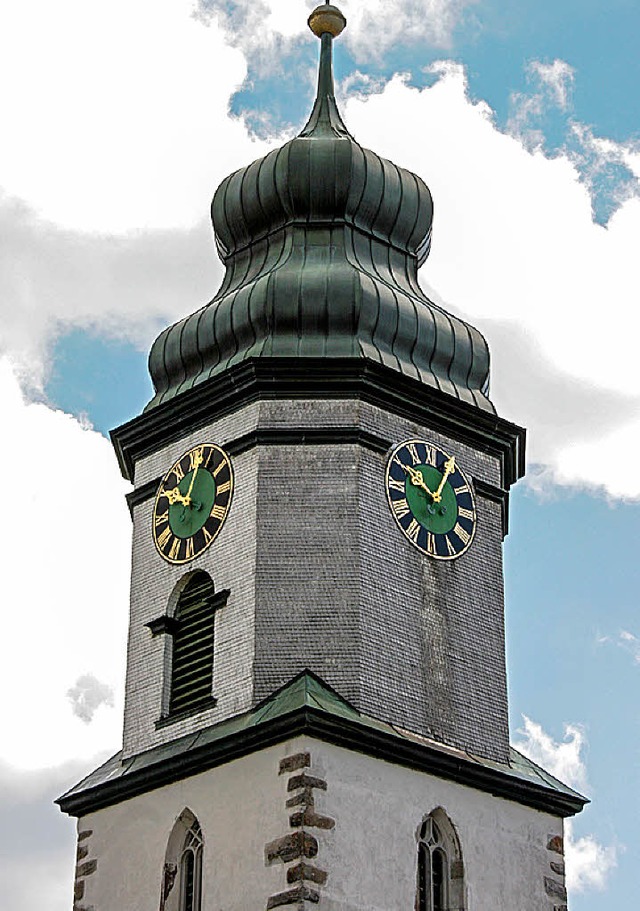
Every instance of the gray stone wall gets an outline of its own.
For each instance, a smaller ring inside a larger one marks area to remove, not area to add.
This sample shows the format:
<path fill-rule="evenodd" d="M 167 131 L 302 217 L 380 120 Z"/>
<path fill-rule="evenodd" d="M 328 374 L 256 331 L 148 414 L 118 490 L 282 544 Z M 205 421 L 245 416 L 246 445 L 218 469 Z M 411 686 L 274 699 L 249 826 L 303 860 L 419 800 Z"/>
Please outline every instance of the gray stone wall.
<path fill-rule="evenodd" d="M 144 624 L 171 609 L 171 594 L 186 569 L 167 565 L 156 553 L 151 537 L 152 498 L 135 508 L 131 624 L 125 727 L 125 753 L 132 754 L 245 710 L 308 666 L 364 712 L 389 722 L 493 759 L 506 759 L 508 742 L 504 647 L 501 521 L 499 504 L 477 496 L 478 530 L 470 550 L 454 562 L 437 562 L 421 555 L 400 533 L 390 513 L 384 487 L 386 454 L 353 441 L 340 442 L 340 429 L 358 428 L 376 436 L 383 448 L 413 437 L 427 437 L 454 454 L 468 476 L 493 484 L 500 484 L 500 462 L 463 444 L 359 401 L 269 401 L 243 408 L 140 462 L 136 471 L 136 487 L 160 477 L 185 450 L 199 442 L 215 442 L 227 448 L 252 430 L 335 428 L 336 440 L 322 443 L 270 441 L 234 454 L 235 494 L 227 522 L 213 545 L 189 567 L 208 570 L 217 588 L 230 588 L 229 601 L 216 618 L 213 691 L 216 707 L 156 730 L 170 658 L 165 636 L 153 638 Z"/>

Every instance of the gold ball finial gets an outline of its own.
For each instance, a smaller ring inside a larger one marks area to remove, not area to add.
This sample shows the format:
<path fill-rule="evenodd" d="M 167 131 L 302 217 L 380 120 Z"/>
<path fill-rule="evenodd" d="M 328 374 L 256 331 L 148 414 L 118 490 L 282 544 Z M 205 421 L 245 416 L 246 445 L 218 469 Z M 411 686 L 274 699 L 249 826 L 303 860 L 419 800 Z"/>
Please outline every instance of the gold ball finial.
<path fill-rule="evenodd" d="M 313 10 L 308 19 L 308 25 L 312 32 L 319 38 L 324 34 L 329 34 L 334 38 L 340 35 L 346 26 L 347 20 L 340 10 L 327 2 Z"/>

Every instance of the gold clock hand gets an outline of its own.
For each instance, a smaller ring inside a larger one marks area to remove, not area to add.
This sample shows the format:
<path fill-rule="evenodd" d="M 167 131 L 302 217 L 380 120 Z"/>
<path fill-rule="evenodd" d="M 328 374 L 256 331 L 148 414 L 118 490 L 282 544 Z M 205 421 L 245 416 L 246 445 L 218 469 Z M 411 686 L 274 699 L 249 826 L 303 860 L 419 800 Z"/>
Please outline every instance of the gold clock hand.
<path fill-rule="evenodd" d="M 168 490 L 162 490 L 161 493 L 162 495 L 166 496 L 171 506 L 177 503 L 181 503 L 186 506 L 188 503 L 187 498 L 183 496 L 178 487 Z"/>
<path fill-rule="evenodd" d="M 426 484 L 421 472 L 414 468 L 401 463 L 404 470 L 410 477 L 413 485 L 420 487 L 428 493 L 435 501 L 435 495 Z"/>
<path fill-rule="evenodd" d="M 202 452 L 196 452 L 194 456 L 194 461 L 195 465 L 192 476 L 190 484 L 188 491 L 186 495 L 186 501 L 185 505 L 191 505 L 191 495 L 196 477 L 198 472 L 199 468 L 203 461 L 203 456 Z"/>
<path fill-rule="evenodd" d="M 442 491 L 446 483 L 448 477 L 455 469 L 455 461 L 454 457 L 450 457 L 445 463 L 445 470 L 438 488 L 434 496 L 434 500 L 439 503 Z"/>

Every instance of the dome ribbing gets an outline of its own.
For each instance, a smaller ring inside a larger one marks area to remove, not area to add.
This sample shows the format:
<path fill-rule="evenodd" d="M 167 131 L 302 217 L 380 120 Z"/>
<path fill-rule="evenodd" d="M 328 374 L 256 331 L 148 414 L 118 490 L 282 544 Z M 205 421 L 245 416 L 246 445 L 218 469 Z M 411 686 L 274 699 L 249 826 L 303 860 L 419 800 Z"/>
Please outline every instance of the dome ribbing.
<path fill-rule="evenodd" d="M 251 357 L 340 357 L 367 358 L 487 410 L 494 410 L 488 398 L 489 355 L 485 340 L 478 331 L 429 301 L 417 282 L 417 270 L 429 256 L 433 208 L 430 190 L 420 178 L 359 145 L 346 129 L 335 102 L 332 69 L 332 31 L 322 31 L 318 93 L 308 122 L 297 138 L 226 178 L 215 193 L 212 205 L 212 218 L 218 252 L 227 270 L 223 282 L 212 302 L 161 333 L 151 349 L 150 370 L 157 394 L 146 408 L 151 408 Z M 327 4 L 312 13 L 309 23 L 314 30 L 339 27 L 339 11 Z"/>

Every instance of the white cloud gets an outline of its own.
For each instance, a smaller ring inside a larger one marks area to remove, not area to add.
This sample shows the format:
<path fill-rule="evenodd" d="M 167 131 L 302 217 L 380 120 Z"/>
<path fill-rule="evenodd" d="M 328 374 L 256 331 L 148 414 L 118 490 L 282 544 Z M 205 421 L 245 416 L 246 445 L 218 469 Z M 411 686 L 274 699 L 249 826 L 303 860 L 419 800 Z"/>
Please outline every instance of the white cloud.
<path fill-rule="evenodd" d="M 396 45 L 421 41 L 443 49 L 451 46 L 454 31 L 462 23 L 466 11 L 475 4 L 476 0 L 344 0 L 344 11 L 349 23 L 345 38 L 358 61 L 375 59 L 382 56 Z"/>
<path fill-rule="evenodd" d="M 519 750 L 566 784 L 584 794 L 588 789 L 586 768 L 582 755 L 586 742 L 584 729 L 579 725 L 566 724 L 563 742 L 558 743 L 537 723 L 523 715 L 524 727 L 517 732 L 521 739 L 514 744 Z"/>
<path fill-rule="evenodd" d="M 536 60 L 531 61 L 527 64 L 526 71 L 531 88 L 530 92 L 513 92 L 510 101 L 511 112 L 507 125 L 507 132 L 517 138 L 526 147 L 532 150 L 543 147 L 545 143 L 545 135 L 539 121 L 547 111 L 556 108 L 564 112 L 569 109 L 576 71 L 565 61 L 557 59 L 549 64 Z"/>
<path fill-rule="evenodd" d="M 4 240 L 0 248 L 0 296 L 2 311 L 2 333 L 0 337 L 0 355 L 8 353 L 35 387 L 41 383 L 49 346 L 55 336 L 70 326 L 96 328 L 105 333 L 134 340 L 146 350 L 161 327 L 184 313 L 195 310 L 210 298 L 222 274 L 222 268 L 216 254 L 210 225 L 202 222 L 187 230 L 137 232 L 127 236 L 112 236 L 64 229 L 41 219 L 23 202 L 0 196 L 0 233 Z"/>
<path fill-rule="evenodd" d="M 29 3 L 0 3 L 0 84 L 11 89 L 0 94 L 0 120 L 4 128 L 0 154 L 0 177 L 6 194 L 25 200 L 42 216 L 63 226 L 91 231 L 123 231 L 148 228 L 189 227 L 206 214 L 210 196 L 221 178 L 245 158 L 255 158 L 243 124 L 226 116 L 229 96 L 246 76 L 243 54 L 227 45 L 219 28 L 206 28 L 192 14 L 193 0 L 115 0 L 101 7 L 83 0 L 35 0 Z"/>
<path fill-rule="evenodd" d="M 634 662 L 640 664 L 640 638 L 627 630 L 622 630 L 619 635 L 619 644 L 622 647 L 632 655 Z"/>
<path fill-rule="evenodd" d="M 613 846 L 604 846 L 598 843 L 593 834 L 579 837 L 574 836 L 574 824 L 572 820 L 566 820 L 565 828 L 566 883 L 569 893 L 582 893 L 592 891 L 602 891 L 606 887 L 608 878 L 617 865 L 617 849 Z"/>
<path fill-rule="evenodd" d="M 67 697 L 71 703 L 74 714 L 87 724 L 91 723 L 97 710 L 102 706 L 114 708 L 114 688 L 101 682 L 91 673 L 80 675 L 75 683 L 67 692 Z"/>
<path fill-rule="evenodd" d="M 568 108 L 575 77 L 575 70 L 570 64 L 560 59 L 555 59 L 551 64 L 536 60 L 530 62 L 528 68 L 531 73 L 535 75 L 541 84 L 549 89 L 557 106 L 564 110 Z"/>
<path fill-rule="evenodd" d="M 0 743 L 0 760 L 24 769 L 57 765 L 68 760 L 93 756 L 98 750 L 116 750 L 120 744 L 129 593 L 128 586 L 131 526 L 124 495 L 129 486 L 120 478 L 110 443 L 66 414 L 23 400 L 9 361 L 3 358 L 0 362 L 0 398 L 3 403 L 4 446 L 0 447 L 0 474 L 3 479 L 3 521 L 0 525 L 0 550 L 6 562 L 3 577 L 3 635 L 8 647 L 0 664 L 0 690 L 8 697 L 3 700 L 3 727 L 12 733 Z M 66 693 L 88 672 L 115 693 L 113 707 L 102 706 L 88 726 L 73 710 Z"/>
<path fill-rule="evenodd" d="M 514 744 L 520 751 L 560 780 L 582 793 L 587 793 L 589 789 L 585 762 L 582 755 L 586 745 L 585 731 L 580 725 L 570 724 L 565 725 L 563 742 L 556 742 L 540 725 L 523 715 L 523 728 L 517 731 L 519 738 Z M 617 847 L 601 845 L 594 835 L 576 836 L 574 832 L 574 822 L 568 819 L 565 823 L 565 850 L 567 887 L 570 893 L 577 893 L 604 889 L 609 875 L 617 864 Z"/>
<path fill-rule="evenodd" d="M 540 150 L 530 152 L 515 138 L 497 130 L 489 106 L 469 100 L 463 68 L 454 64 L 440 64 L 440 78 L 432 87 L 421 90 L 410 87 L 402 77 L 394 77 L 379 94 L 349 100 L 345 117 L 359 141 L 426 177 L 435 198 L 433 253 L 420 274 L 425 287 L 435 288 L 447 307 L 486 329 L 493 356 L 493 397 L 502 414 L 529 427 L 530 460 L 544 465 L 549 480 L 590 487 L 628 498 L 640 498 L 640 476 L 628 467 L 640 444 L 640 376 L 636 368 L 636 340 L 640 331 L 640 312 L 635 303 L 637 239 L 640 234 L 640 198 L 626 198 L 605 227 L 592 221 L 590 194 L 569 156 L 546 157 Z"/>

